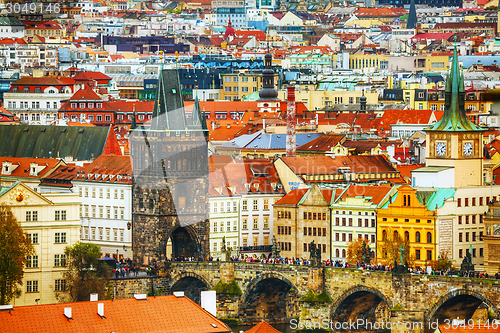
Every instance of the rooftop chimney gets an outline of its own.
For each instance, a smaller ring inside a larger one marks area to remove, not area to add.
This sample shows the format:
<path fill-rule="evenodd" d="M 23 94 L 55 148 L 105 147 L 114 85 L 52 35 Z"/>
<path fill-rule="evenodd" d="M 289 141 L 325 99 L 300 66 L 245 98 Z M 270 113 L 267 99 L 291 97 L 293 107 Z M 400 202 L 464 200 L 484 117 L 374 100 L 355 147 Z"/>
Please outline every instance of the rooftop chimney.
<path fill-rule="evenodd" d="M 183 291 L 179 291 L 177 292 L 173 292 L 173 295 L 178 298 L 184 297 L 184 293 Z"/>
<path fill-rule="evenodd" d="M 68 319 L 72 319 L 72 308 L 70 307 L 65 307 L 64 310 L 64 316 Z"/>
<path fill-rule="evenodd" d="M 94 294 L 90 294 L 90 301 L 98 301 L 98 294 L 96 293 L 92 293 Z"/>
<path fill-rule="evenodd" d="M 104 303 L 98 303 L 98 308 L 97 312 L 100 317 L 103 318 L 104 316 Z"/>

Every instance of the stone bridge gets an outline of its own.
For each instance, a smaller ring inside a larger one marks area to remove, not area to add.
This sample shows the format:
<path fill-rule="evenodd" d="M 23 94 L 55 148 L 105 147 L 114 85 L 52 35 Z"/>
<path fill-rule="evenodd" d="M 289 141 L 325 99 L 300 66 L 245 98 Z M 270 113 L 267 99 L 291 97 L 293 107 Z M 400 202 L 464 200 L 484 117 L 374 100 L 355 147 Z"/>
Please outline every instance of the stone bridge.
<path fill-rule="evenodd" d="M 363 324 L 381 322 L 392 323 L 392 331 L 405 332 L 429 331 L 435 324 L 458 318 L 468 320 L 486 320 L 500 317 L 500 280 L 421 275 L 397 274 L 386 272 L 308 266 L 233 262 L 204 262 L 182 263 L 170 263 L 167 270 L 159 276 L 113 280 L 118 298 L 129 297 L 136 293 L 169 294 L 175 291 L 184 291 L 186 296 L 199 303 L 201 290 L 217 289 L 218 318 L 233 318 L 243 322 L 254 323 L 264 319 L 271 322 L 286 322 L 299 319 L 302 325 L 325 325 L 325 320 L 335 327 L 335 323 L 362 320 Z M 358 325 L 357 329 L 367 330 Z"/>

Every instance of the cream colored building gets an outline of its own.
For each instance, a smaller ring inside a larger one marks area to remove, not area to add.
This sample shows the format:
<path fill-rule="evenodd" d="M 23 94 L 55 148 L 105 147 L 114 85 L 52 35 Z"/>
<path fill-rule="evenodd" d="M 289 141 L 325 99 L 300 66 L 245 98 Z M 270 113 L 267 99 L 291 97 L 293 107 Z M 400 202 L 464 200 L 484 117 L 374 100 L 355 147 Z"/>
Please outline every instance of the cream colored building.
<path fill-rule="evenodd" d="M 295 97 L 296 101 L 301 102 L 310 110 L 313 110 L 327 108 L 333 108 L 335 111 L 335 105 L 346 104 L 359 104 L 360 99 L 363 94 L 363 91 L 351 90 L 352 91 L 344 90 L 316 90 L 295 90 Z M 378 91 L 364 91 L 364 94 L 367 99 L 367 104 L 379 104 L 378 95 Z M 278 90 L 278 98 L 281 100 L 286 100 L 286 90 Z"/>
<path fill-rule="evenodd" d="M 472 263 L 477 266 L 474 269 L 484 271 L 485 247 L 483 238 L 485 226 L 483 220 L 483 216 L 488 210 L 488 204 L 493 201 L 500 199 L 500 186 L 471 186 L 473 187 L 456 188 L 454 197 L 445 201 L 443 206 L 437 210 L 437 248 L 438 254 L 442 253 L 446 253 L 449 259 L 453 261 L 454 266 L 458 268 L 466 254 L 471 250 Z"/>
<path fill-rule="evenodd" d="M 0 204 L 10 207 L 14 215 L 33 243 L 35 253 L 28 258 L 28 263 L 26 267 L 21 288 L 21 296 L 10 301 L 16 306 L 57 303 L 56 292 L 65 290 L 66 284 L 63 275 L 66 260 L 64 250 L 66 246 L 71 246 L 80 240 L 80 231 L 79 209 L 80 205 L 78 195 L 71 193 L 38 193 L 22 183 L 17 182 L 10 187 L 0 189 Z"/>

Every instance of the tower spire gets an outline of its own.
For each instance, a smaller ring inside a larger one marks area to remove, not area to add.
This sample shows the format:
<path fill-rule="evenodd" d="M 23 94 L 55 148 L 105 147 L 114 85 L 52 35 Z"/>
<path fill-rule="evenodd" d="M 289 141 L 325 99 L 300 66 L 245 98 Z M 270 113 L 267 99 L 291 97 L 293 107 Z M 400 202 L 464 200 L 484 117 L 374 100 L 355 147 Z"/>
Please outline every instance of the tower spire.
<path fill-rule="evenodd" d="M 406 29 L 414 29 L 416 28 L 417 20 L 416 9 L 415 0 L 411 0 L 410 5 L 410 7 L 408 15 Z"/>
<path fill-rule="evenodd" d="M 459 65 L 457 51 L 457 47 L 455 43 L 451 67 L 446 79 L 445 98 L 445 110 L 443 116 L 439 121 L 427 130 L 454 131 L 480 131 L 482 129 L 469 120 L 466 114 L 465 107 L 465 100 L 464 77 Z"/>

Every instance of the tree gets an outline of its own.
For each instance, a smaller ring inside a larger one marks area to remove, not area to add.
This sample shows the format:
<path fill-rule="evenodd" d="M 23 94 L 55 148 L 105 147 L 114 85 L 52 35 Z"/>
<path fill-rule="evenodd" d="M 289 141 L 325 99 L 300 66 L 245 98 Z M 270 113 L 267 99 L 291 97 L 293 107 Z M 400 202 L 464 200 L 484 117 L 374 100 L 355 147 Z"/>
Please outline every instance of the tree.
<path fill-rule="evenodd" d="M 366 257 L 371 258 L 370 241 L 366 239 L 359 238 L 356 240 L 348 243 L 347 256 L 347 262 L 351 263 L 355 263 L 357 262 L 369 264 L 370 260 L 366 260 Z"/>
<path fill-rule="evenodd" d="M 406 261 L 409 267 L 413 267 L 415 259 L 414 255 L 408 255 L 410 252 L 410 244 L 408 240 L 404 240 L 398 235 L 394 235 L 394 237 L 385 237 L 380 247 L 380 251 L 382 251 L 382 255 L 383 261 L 386 265 L 393 265 L 395 260 L 399 266 L 401 254 L 399 250 L 403 245 L 403 265 Z"/>
<path fill-rule="evenodd" d="M 453 266 L 453 262 L 452 261 L 448 259 L 448 253 L 443 251 L 439 254 L 438 260 L 434 260 L 429 263 L 433 270 L 436 271 L 445 271 L 452 267 Z"/>
<path fill-rule="evenodd" d="M 33 247 L 30 240 L 17 221 L 10 208 L 0 204 L 0 305 L 6 305 L 15 296 L 19 296 L 21 291 L 18 286 L 18 284 L 22 285 L 22 280 L 24 273 L 23 269 L 27 262 L 27 256 L 34 253 Z"/>
<path fill-rule="evenodd" d="M 105 262 L 99 261 L 101 249 L 99 245 L 88 243 L 82 243 L 78 242 L 72 246 L 66 246 L 65 251 L 68 269 L 64 274 L 67 288 L 66 292 L 58 295 L 61 300 L 65 300 L 65 295 L 69 300 L 74 302 L 79 301 L 88 301 L 90 294 L 97 293 L 100 299 L 105 297 L 111 269 Z"/>

